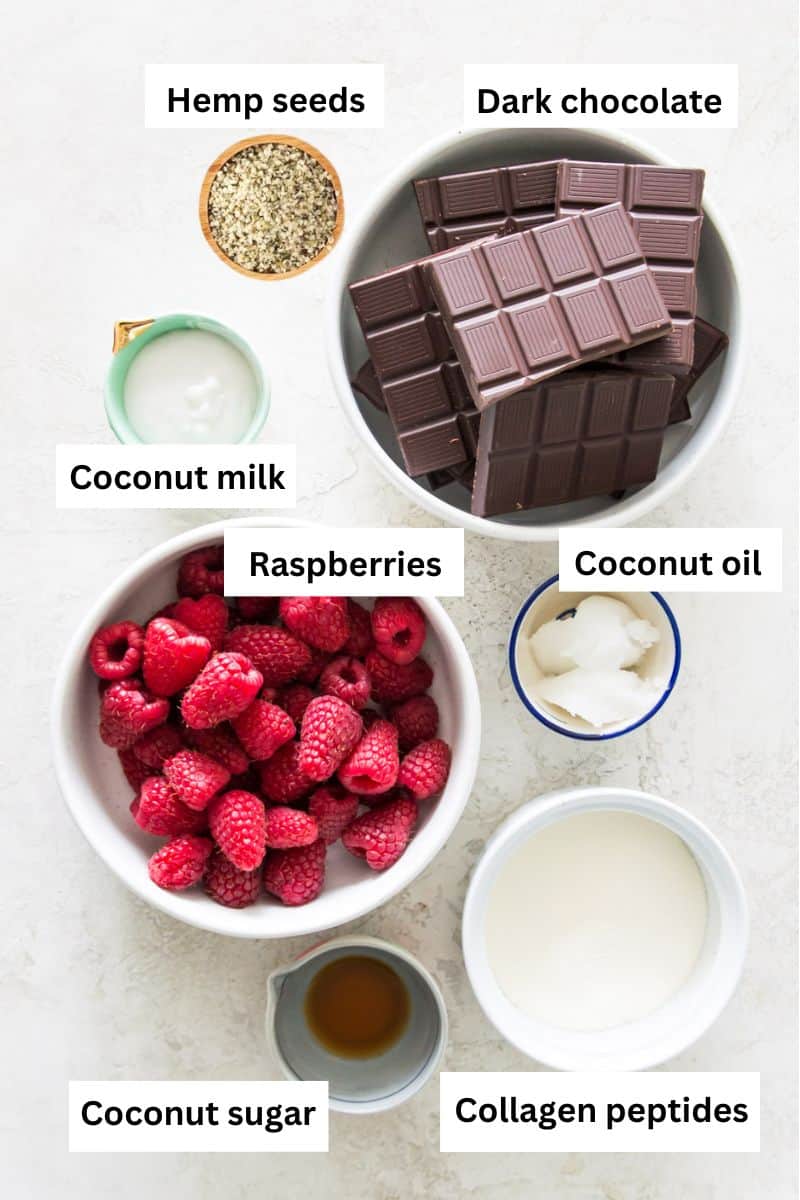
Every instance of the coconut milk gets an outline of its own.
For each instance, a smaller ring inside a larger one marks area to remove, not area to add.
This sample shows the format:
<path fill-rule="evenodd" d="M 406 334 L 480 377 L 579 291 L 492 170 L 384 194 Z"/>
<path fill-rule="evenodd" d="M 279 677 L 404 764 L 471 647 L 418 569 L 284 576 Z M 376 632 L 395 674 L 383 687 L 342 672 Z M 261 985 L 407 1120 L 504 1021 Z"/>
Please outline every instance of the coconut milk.
<path fill-rule="evenodd" d="M 124 405 L 129 424 L 144 443 L 236 443 L 244 436 L 255 414 L 257 403 L 257 382 L 248 360 L 231 341 L 213 332 L 201 329 L 183 329 L 166 332 L 144 345 L 131 361 L 124 383 Z"/>

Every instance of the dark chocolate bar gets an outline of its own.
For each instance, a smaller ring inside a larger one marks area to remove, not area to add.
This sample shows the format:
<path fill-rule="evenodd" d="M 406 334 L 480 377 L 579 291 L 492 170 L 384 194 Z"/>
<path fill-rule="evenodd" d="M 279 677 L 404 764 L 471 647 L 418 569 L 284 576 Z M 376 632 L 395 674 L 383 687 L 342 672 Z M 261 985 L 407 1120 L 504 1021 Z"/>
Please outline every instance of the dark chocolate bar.
<path fill-rule="evenodd" d="M 623 203 L 630 216 L 646 260 L 653 271 L 668 310 L 673 318 L 673 332 L 659 346 L 621 355 L 619 361 L 630 368 L 662 365 L 677 374 L 688 374 L 693 360 L 693 323 L 697 302 L 696 269 L 700 246 L 704 174 L 703 170 L 644 164 L 598 163 L 564 160 L 558 176 L 558 216 L 565 216 L 615 202 Z"/>
<path fill-rule="evenodd" d="M 675 382 L 671 374 L 641 374 L 602 367 L 575 371 L 549 379 L 525 394 L 518 394 L 490 407 L 482 414 L 472 499 L 472 514 L 490 516 L 610 494 L 650 482 L 656 475 Z"/>
<path fill-rule="evenodd" d="M 607 362 L 632 370 L 668 371 L 678 377 L 686 377 L 690 371 L 693 358 L 695 318 L 685 319 L 673 317 L 671 330 L 665 336 L 611 356 Z"/>
<path fill-rule="evenodd" d="M 695 271 L 699 253 L 702 218 L 703 171 L 645 164 L 594 163 L 565 160 L 558 177 L 558 213 L 559 217 L 618 202 L 622 203 L 629 213 L 645 258 L 655 274 L 668 311 L 674 316 L 690 318 L 696 314 L 697 295 Z"/>
<path fill-rule="evenodd" d="M 379 412 L 386 413 L 386 406 L 378 378 L 371 360 L 367 359 L 352 378 L 350 382 L 353 389 L 357 391 L 375 407 Z"/>
<path fill-rule="evenodd" d="M 421 259 L 350 285 L 351 296 L 370 355 L 351 383 L 382 412 L 387 412 L 393 424 L 407 471 L 413 476 L 427 475 L 430 486 L 435 490 L 447 482 L 471 480 L 479 422 L 454 351 L 420 267 Z M 513 225 L 505 219 L 501 232 L 513 232 Z"/>
<path fill-rule="evenodd" d="M 386 414 L 386 406 L 378 379 L 371 361 L 367 360 L 362 365 L 351 380 L 351 386 L 362 395 L 380 412 Z M 474 472 L 474 456 L 469 462 L 449 468 L 437 469 L 428 473 L 426 479 L 431 490 L 437 491 L 455 482 L 471 491 Z"/>
<path fill-rule="evenodd" d="M 348 286 L 386 408 L 396 433 L 406 469 L 412 477 L 474 462 L 479 420 L 448 336 L 418 260 Z"/>
<path fill-rule="evenodd" d="M 422 381 L 418 393 L 409 387 L 393 391 L 387 386 L 384 394 L 405 465 L 412 476 L 447 467 L 468 466 L 474 462 L 479 430 L 480 416 L 467 391 L 461 369 L 456 363 L 443 363 L 432 378 Z M 437 407 L 429 403 L 429 386 L 436 383 Z"/>
<path fill-rule="evenodd" d="M 695 318 L 693 361 L 689 375 L 676 380 L 676 385 L 673 395 L 669 424 L 675 424 L 691 418 L 691 414 L 688 397 L 690 391 L 700 378 L 727 347 L 730 342 L 726 334 L 702 318 Z"/>
<path fill-rule="evenodd" d="M 671 330 L 671 321 L 651 270 L 647 267 L 627 213 L 619 203 L 508 236 L 473 243 L 424 260 L 424 271 L 455 350 L 472 398 L 480 411 L 551 376 L 661 336 Z"/>
<path fill-rule="evenodd" d="M 497 167 L 414 181 L 415 193 L 429 243 L 433 251 L 441 251 L 501 232 L 508 222 L 507 232 L 517 232 L 555 219 L 559 160 Z"/>
<path fill-rule="evenodd" d="M 471 493 L 473 484 L 475 463 L 473 461 L 461 466 L 430 472 L 425 476 L 431 491 L 438 491 L 454 482 Z"/>

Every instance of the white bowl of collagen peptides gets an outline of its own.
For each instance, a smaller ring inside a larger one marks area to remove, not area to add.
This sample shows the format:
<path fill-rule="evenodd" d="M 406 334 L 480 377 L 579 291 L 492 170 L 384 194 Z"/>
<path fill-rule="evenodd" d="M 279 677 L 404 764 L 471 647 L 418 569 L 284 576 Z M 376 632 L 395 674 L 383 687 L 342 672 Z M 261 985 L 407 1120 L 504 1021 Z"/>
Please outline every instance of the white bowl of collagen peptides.
<path fill-rule="evenodd" d="M 469 980 L 486 1015 L 504 1037 L 527 1056 L 556 1069 L 621 1071 L 650 1069 L 685 1050 L 715 1022 L 735 990 L 742 969 L 749 932 L 745 894 L 734 864 L 716 838 L 688 812 L 658 797 L 625 789 L 585 788 L 552 793 L 521 807 L 494 833 L 472 876 L 463 915 L 463 948 Z"/>

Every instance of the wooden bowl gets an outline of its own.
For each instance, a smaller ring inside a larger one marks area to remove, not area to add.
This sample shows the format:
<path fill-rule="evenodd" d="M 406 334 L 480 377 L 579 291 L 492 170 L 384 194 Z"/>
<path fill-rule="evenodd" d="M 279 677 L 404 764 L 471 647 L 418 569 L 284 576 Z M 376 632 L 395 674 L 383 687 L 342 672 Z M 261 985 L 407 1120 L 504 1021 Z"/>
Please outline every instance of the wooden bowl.
<path fill-rule="evenodd" d="M 199 211 L 200 224 L 207 243 L 218 257 L 227 265 L 239 273 L 254 279 L 267 280 L 281 280 L 299 275 L 320 261 L 332 250 L 339 238 L 344 224 L 344 201 L 339 175 L 328 159 L 315 147 L 304 141 L 291 136 L 276 134 L 266 134 L 241 140 L 230 146 L 218 156 L 206 171 L 200 192 Z M 240 265 L 230 258 L 219 246 L 211 232 L 208 211 L 210 191 L 217 173 L 228 160 L 249 147 L 264 144 L 281 144 L 294 147 L 304 152 L 321 165 L 331 179 L 334 189 L 337 207 L 337 215 L 330 243 L 315 256 L 299 266 L 288 271 L 271 273 L 251 270 Z"/>

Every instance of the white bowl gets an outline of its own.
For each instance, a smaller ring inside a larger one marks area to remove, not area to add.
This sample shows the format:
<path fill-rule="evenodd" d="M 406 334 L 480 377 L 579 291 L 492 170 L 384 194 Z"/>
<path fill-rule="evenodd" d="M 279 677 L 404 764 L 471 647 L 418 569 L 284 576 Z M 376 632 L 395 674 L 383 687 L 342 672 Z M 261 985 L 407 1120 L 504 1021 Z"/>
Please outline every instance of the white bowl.
<path fill-rule="evenodd" d="M 510 673 L 517 694 L 528 711 L 550 730 L 578 740 L 601 741 L 619 737 L 638 728 L 655 716 L 670 696 L 678 677 L 682 655 L 680 634 L 673 610 L 659 592 L 628 593 L 597 590 L 588 592 L 561 592 L 556 574 L 540 585 L 522 605 L 512 627 L 508 652 Z M 605 595 L 623 601 L 641 618 L 650 622 L 659 632 L 659 641 L 646 652 L 637 668 L 638 675 L 660 687 L 658 698 L 648 711 L 636 719 L 619 722 L 600 729 L 540 699 L 535 686 L 544 676 L 532 652 L 529 639 L 541 626 L 576 605 L 588 595 Z"/>
<path fill-rule="evenodd" d="M 285 907 L 268 897 L 241 911 L 222 907 L 198 889 L 167 893 L 149 881 L 146 860 L 160 842 L 137 828 L 128 810 L 133 796 L 119 765 L 116 753 L 102 744 L 97 733 L 98 711 L 97 680 L 85 660 L 88 643 L 97 628 L 126 617 L 141 621 L 175 597 L 176 563 L 189 551 L 220 540 L 226 526 L 286 527 L 303 525 L 301 521 L 255 517 L 210 524 L 179 535 L 141 556 L 92 606 L 71 641 L 57 677 L 52 704 L 52 740 L 57 778 L 68 806 L 80 829 L 103 860 L 136 895 L 168 914 L 193 925 L 225 935 L 260 938 L 289 937 L 321 931 L 362 916 L 397 894 L 422 872 L 446 842 L 467 803 L 476 773 L 480 744 L 480 701 L 472 664 L 456 628 L 436 599 L 419 599 L 429 625 L 423 653 L 436 673 L 431 693 L 440 708 L 441 734 L 453 747 L 451 772 L 443 795 L 434 803 L 421 805 L 419 826 L 404 855 L 384 873 L 373 872 L 337 843 L 328 854 L 326 886 L 318 898 L 302 907 Z"/>
<path fill-rule="evenodd" d="M 748 915 L 744 889 L 734 864 L 714 835 L 687 811 L 663 799 L 639 791 L 611 788 L 576 788 L 548 794 L 521 807 L 495 831 L 473 873 L 467 893 L 462 924 L 463 953 L 470 982 L 483 1011 L 500 1033 L 522 1053 L 554 1069 L 622 1071 L 650 1069 L 682 1052 L 710 1027 L 726 1006 L 740 978 L 748 940 Z M 699 866 L 707 891 L 708 915 L 705 942 L 698 961 L 688 980 L 672 999 L 649 1017 L 608 1030 L 586 1033 L 563 1029 L 528 1018 L 507 999 L 496 981 L 488 960 L 484 931 L 488 899 L 500 867 L 519 846 L 544 827 L 567 816 L 598 810 L 628 811 L 659 822 L 683 839 Z"/>
<path fill-rule="evenodd" d="M 664 502 L 690 475 L 719 436 L 729 416 L 741 384 L 746 354 L 738 270 L 731 240 L 705 189 L 701 256 L 698 269 L 699 314 L 728 333 L 731 344 L 691 393 L 692 420 L 667 429 L 658 478 L 618 501 L 602 497 L 488 519 L 469 513 L 470 494 L 456 483 L 435 495 L 423 480 L 414 480 L 404 471 L 389 420 L 354 392 L 349 382 L 366 357 L 365 345 L 347 291 L 348 283 L 429 253 L 411 184 L 416 178 L 507 163 L 560 157 L 674 164 L 647 144 L 628 136 L 576 129 L 495 129 L 451 133 L 426 144 L 376 187 L 368 205 L 345 234 L 338 249 L 329 292 L 326 334 L 330 369 L 339 399 L 352 425 L 384 474 L 415 502 L 440 519 L 486 535 L 519 541 L 555 540 L 559 526 L 628 524 Z M 702 161 L 683 164 L 702 167 Z"/>

